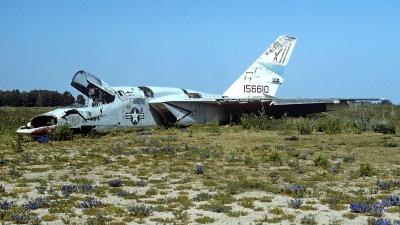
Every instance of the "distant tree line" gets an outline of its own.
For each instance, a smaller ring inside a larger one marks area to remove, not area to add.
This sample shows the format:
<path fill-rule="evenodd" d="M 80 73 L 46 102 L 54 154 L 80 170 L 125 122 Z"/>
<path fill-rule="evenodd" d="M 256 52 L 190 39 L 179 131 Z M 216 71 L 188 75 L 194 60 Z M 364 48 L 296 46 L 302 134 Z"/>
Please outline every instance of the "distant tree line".
<path fill-rule="evenodd" d="M 23 107 L 45 107 L 66 106 L 71 105 L 75 103 L 81 104 L 85 104 L 85 98 L 79 94 L 76 100 L 70 92 L 66 91 L 62 94 L 56 91 L 42 90 L 32 90 L 28 92 L 24 91 L 21 92 L 17 89 L 10 91 L 4 91 L 0 90 L 0 106 Z"/>

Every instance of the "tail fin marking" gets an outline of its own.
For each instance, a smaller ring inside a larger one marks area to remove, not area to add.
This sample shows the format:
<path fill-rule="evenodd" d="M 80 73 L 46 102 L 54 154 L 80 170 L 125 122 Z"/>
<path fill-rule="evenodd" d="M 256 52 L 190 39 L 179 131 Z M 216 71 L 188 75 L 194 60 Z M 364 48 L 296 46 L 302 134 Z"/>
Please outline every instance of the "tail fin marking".
<path fill-rule="evenodd" d="M 294 47 L 296 43 L 297 39 L 293 37 L 282 35 L 239 77 L 223 95 L 226 96 L 236 98 L 257 98 L 274 97 L 278 87 L 283 81 L 282 76 L 292 53 Z"/>

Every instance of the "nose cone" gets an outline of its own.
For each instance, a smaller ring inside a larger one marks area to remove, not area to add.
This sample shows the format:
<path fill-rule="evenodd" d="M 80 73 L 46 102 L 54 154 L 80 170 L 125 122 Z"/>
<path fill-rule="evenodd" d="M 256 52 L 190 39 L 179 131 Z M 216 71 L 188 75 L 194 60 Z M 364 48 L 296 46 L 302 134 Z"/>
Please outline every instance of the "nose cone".
<path fill-rule="evenodd" d="M 38 137 L 47 133 L 52 132 L 58 128 L 58 124 L 57 117 L 52 114 L 46 113 L 41 115 L 40 115 L 33 118 L 27 125 L 28 126 L 22 126 L 16 130 L 16 134 L 34 137 Z"/>
<path fill-rule="evenodd" d="M 34 128 L 31 128 L 27 126 L 22 126 L 16 130 L 16 133 L 20 135 L 22 135 L 34 137 L 38 137 L 44 135 L 57 129 L 58 125 L 56 124 L 57 125 L 46 126 Z"/>

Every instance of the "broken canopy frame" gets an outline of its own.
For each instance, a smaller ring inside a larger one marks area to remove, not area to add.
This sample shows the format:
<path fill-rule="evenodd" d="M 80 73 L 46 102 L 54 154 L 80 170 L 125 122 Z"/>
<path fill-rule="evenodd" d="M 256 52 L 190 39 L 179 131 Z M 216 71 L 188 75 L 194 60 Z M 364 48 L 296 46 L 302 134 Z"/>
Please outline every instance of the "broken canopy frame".
<path fill-rule="evenodd" d="M 92 74 L 82 70 L 79 70 L 74 76 L 71 82 L 71 86 L 75 87 L 79 91 L 86 96 L 93 100 L 94 103 L 100 102 L 103 103 L 109 103 L 114 101 L 116 92 L 107 84 L 103 81 Z"/>

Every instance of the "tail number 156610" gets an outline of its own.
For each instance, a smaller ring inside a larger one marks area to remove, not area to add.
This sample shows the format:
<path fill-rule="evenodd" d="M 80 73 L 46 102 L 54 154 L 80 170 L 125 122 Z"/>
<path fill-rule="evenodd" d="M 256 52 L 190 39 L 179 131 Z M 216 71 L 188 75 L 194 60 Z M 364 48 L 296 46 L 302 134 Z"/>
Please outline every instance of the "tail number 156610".
<path fill-rule="evenodd" d="M 244 85 L 244 92 L 247 93 L 268 93 L 269 91 L 269 86 L 265 85 Z"/>

